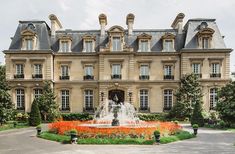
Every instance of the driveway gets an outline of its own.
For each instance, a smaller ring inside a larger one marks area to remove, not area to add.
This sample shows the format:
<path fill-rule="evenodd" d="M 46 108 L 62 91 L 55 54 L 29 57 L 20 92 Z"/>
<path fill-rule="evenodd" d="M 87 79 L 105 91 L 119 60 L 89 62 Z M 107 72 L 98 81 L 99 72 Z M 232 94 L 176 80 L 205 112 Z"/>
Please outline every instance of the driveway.
<path fill-rule="evenodd" d="M 0 154 L 45 154 L 49 153 L 54 154 L 140 154 L 156 154 L 162 153 L 166 154 L 170 153 L 185 154 L 222 154 L 235 154 L 235 146 L 233 145 L 235 141 L 235 133 L 230 132 L 228 131 L 214 130 L 203 128 L 199 129 L 199 133 L 197 138 L 181 141 L 163 145 L 77 145 L 63 144 L 38 138 L 35 136 L 36 132 L 35 128 L 24 128 L 24 129 L 4 131 L 5 132 L 0 132 Z M 192 131 L 187 125 L 184 129 Z"/>

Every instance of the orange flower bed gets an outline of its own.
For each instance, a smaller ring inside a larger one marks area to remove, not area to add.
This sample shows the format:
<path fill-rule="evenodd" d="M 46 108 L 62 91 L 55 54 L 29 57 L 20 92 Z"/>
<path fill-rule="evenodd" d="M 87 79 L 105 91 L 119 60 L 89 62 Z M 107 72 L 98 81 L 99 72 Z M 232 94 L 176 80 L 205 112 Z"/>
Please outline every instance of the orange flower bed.
<path fill-rule="evenodd" d="M 123 126 L 107 127 L 98 126 L 96 127 L 92 125 L 91 124 L 95 121 L 88 121 L 84 122 L 78 121 L 61 121 L 59 122 L 55 122 L 50 124 L 49 126 L 49 130 L 52 131 L 56 132 L 59 134 L 65 134 L 69 132 L 70 130 L 75 129 L 78 131 L 78 136 L 81 138 L 92 138 L 99 137 L 103 138 L 107 137 L 110 138 L 114 138 L 118 137 L 119 138 L 123 138 L 128 136 L 132 138 L 144 138 L 149 139 L 152 137 L 153 133 L 156 129 L 160 131 L 162 135 L 168 134 L 170 135 L 181 129 L 181 126 L 171 122 L 142 122 L 138 125 Z M 106 124 L 106 122 L 102 121 L 101 124 Z"/>

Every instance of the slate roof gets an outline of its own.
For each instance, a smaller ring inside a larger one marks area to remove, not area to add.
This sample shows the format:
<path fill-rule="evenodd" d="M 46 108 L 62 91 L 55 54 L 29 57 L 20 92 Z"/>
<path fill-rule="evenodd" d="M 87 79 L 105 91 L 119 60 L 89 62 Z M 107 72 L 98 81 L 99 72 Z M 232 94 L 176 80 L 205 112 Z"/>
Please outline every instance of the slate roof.
<path fill-rule="evenodd" d="M 209 28 L 211 28 L 216 31 L 213 35 L 212 43 L 214 48 L 220 48 L 218 49 L 226 48 L 224 41 L 216 24 L 215 19 L 201 19 L 199 18 L 195 19 L 191 19 L 185 24 L 183 33 L 178 35 L 177 30 L 171 29 L 133 29 L 133 35 L 129 36 L 127 35 L 127 31 L 125 28 L 125 42 L 127 46 L 133 47 L 134 51 L 138 51 L 138 43 L 137 36 L 143 33 L 148 34 L 152 36 L 151 41 L 151 52 L 162 52 L 162 41 L 161 37 L 166 33 L 170 33 L 176 36 L 175 39 L 175 51 L 179 51 L 184 48 L 186 49 L 197 48 L 197 42 L 196 35 L 198 31 L 198 27 L 202 22 L 206 22 Z M 98 53 L 100 46 L 104 46 L 108 43 L 108 39 L 107 30 L 105 37 L 100 37 L 100 30 L 62 30 L 56 31 L 56 35 L 55 38 L 50 37 L 50 28 L 45 21 L 20 21 L 15 34 L 10 45 L 9 49 L 21 49 L 21 31 L 26 29 L 29 24 L 33 24 L 35 27 L 35 31 L 38 37 L 37 41 L 37 50 L 48 50 L 52 49 L 56 53 L 59 49 L 59 36 L 65 34 L 71 36 L 72 40 L 72 44 L 71 48 L 72 52 L 81 52 L 83 48 L 82 36 L 86 34 L 90 34 L 91 35 L 96 36 L 96 45 L 95 49 Z"/>

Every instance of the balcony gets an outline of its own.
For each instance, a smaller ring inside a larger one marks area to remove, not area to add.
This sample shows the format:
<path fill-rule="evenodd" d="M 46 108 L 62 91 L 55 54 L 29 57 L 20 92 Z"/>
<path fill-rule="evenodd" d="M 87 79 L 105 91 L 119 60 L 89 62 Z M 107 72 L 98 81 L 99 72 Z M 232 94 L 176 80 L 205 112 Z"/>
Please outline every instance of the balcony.
<path fill-rule="evenodd" d="M 174 80 L 174 75 L 164 75 L 164 80 Z"/>
<path fill-rule="evenodd" d="M 194 75 L 198 77 L 196 78 L 200 78 L 198 79 L 202 78 L 202 74 L 200 73 L 201 74 L 196 74 Z"/>
<path fill-rule="evenodd" d="M 121 79 L 122 77 L 122 75 L 118 74 L 113 74 L 115 75 L 111 75 L 111 79 Z"/>
<path fill-rule="evenodd" d="M 86 75 L 82 78 L 85 80 L 94 80 L 94 76 L 88 75 Z"/>
<path fill-rule="evenodd" d="M 16 109 L 20 111 L 25 111 L 25 106 L 21 106 L 20 108 L 18 105 Z"/>
<path fill-rule="evenodd" d="M 164 106 L 163 111 L 168 111 L 172 109 L 172 107 L 165 107 Z"/>
<path fill-rule="evenodd" d="M 210 78 L 221 78 L 221 73 L 212 73 L 211 75 L 210 73 Z"/>
<path fill-rule="evenodd" d="M 14 77 L 16 79 L 23 79 L 24 78 L 24 74 L 15 74 Z"/>
<path fill-rule="evenodd" d="M 43 75 L 41 74 L 33 74 L 32 77 L 34 79 L 42 79 L 43 77 Z"/>
<path fill-rule="evenodd" d="M 70 78 L 70 76 L 60 76 L 60 80 L 69 80 Z"/>
<path fill-rule="evenodd" d="M 83 110 L 83 112 L 94 113 L 95 111 L 96 110 L 92 107 L 84 107 Z"/>
<path fill-rule="evenodd" d="M 61 109 L 62 113 L 64 111 L 67 112 L 65 111 L 70 111 L 70 107 L 68 106 L 66 107 L 62 107 Z"/>
<path fill-rule="evenodd" d="M 139 78 L 141 80 L 149 80 L 149 75 L 140 75 Z"/>
<path fill-rule="evenodd" d="M 150 107 L 146 106 L 143 106 L 139 108 L 139 112 L 150 112 Z"/>

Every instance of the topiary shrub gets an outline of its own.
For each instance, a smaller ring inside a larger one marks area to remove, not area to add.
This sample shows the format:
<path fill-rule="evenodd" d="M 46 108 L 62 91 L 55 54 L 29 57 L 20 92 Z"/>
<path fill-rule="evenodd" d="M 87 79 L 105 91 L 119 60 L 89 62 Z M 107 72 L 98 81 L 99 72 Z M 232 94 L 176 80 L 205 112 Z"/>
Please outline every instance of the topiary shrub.
<path fill-rule="evenodd" d="M 168 113 L 154 113 L 156 114 L 147 113 L 143 114 L 145 113 L 139 113 L 138 116 L 139 119 L 145 121 L 165 121 L 169 120 L 167 119 Z"/>
<path fill-rule="evenodd" d="M 40 112 L 38 106 L 37 99 L 34 99 L 33 103 L 32 104 L 30 115 L 29 120 L 29 125 L 32 126 L 38 126 L 41 122 L 41 117 Z"/>
<path fill-rule="evenodd" d="M 202 113 L 202 111 L 201 102 L 199 101 L 195 103 L 193 113 L 191 119 L 191 124 L 194 125 L 192 124 L 197 124 L 201 127 L 205 126 L 204 125 L 204 119 Z"/>

